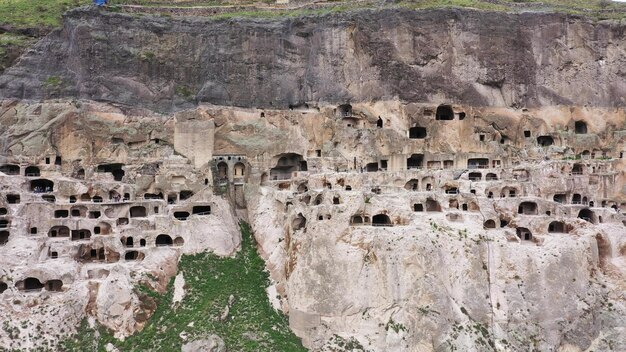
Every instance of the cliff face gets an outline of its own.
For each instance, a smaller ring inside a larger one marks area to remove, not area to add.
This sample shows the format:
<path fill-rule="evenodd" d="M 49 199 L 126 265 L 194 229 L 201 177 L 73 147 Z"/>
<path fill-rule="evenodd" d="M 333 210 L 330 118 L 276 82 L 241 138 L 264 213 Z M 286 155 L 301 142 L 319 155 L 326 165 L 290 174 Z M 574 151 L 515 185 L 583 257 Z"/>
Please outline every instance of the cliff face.
<path fill-rule="evenodd" d="M 79 9 L 66 15 L 64 27 L 43 40 L 0 78 L 0 96 L 26 98 L 62 97 L 67 96 L 136 104 L 161 110 L 180 109 L 197 101 L 245 107 L 285 107 L 309 102 L 357 102 L 387 99 L 428 102 L 452 102 L 478 106 L 528 107 L 560 104 L 602 106 L 624 106 L 626 87 L 624 81 L 626 58 L 623 53 L 626 48 L 625 26 L 613 22 L 595 23 L 588 19 L 559 14 L 526 13 L 518 14 L 494 13 L 466 10 L 432 10 L 428 11 L 392 10 L 347 12 L 317 17 L 286 18 L 281 20 L 241 19 L 234 20 L 186 19 L 130 15 Z"/>
<path fill-rule="evenodd" d="M 146 282 L 161 292 L 175 272 L 180 255 L 210 251 L 227 257 L 241 248 L 236 219 L 245 218 L 250 224 L 272 280 L 267 297 L 289 315 L 290 327 L 312 351 L 561 351 L 626 351 L 626 298 L 626 112 L 624 108 L 625 26 L 556 14 L 512 14 L 454 10 L 413 11 L 403 10 L 366 11 L 274 20 L 221 20 L 136 16 L 82 9 L 67 14 L 64 28 L 45 38 L 0 78 L 0 135 L 0 310 L 8 313 L 1 320 L 0 347 L 14 348 L 36 329 L 47 341 L 31 341 L 26 347 L 52 346 L 87 315 L 114 330 L 119 338 L 136 332 L 157 319 L 133 288 Z M 228 303 L 222 321 L 237 320 L 238 297 Z M 179 299 L 196 300 L 179 280 Z M 240 338 L 251 339 L 268 331 L 245 331 Z M 37 325 L 20 324 L 16 316 L 28 316 Z M 73 310 L 55 314 L 67 302 L 75 302 Z M 199 326 L 185 325 L 184 330 L 196 334 Z M 275 346 L 262 346 L 254 351 L 275 351 Z M 63 335 L 53 333 L 62 319 Z M 182 333 L 172 343 L 187 341 Z"/>

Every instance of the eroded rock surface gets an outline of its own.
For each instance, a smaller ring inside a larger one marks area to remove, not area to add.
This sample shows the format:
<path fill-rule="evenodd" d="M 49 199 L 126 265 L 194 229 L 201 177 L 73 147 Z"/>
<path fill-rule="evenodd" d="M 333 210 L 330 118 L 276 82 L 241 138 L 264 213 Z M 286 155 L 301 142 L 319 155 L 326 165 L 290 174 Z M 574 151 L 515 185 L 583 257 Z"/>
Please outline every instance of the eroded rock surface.
<path fill-rule="evenodd" d="M 625 40 L 623 23 L 595 22 L 591 19 L 562 14 L 532 12 L 517 14 L 452 9 L 420 11 L 394 9 L 357 11 L 328 15 L 274 20 L 254 19 L 219 20 L 195 18 L 176 19 L 154 16 L 137 16 L 79 8 L 66 15 L 64 27 L 39 43 L 0 79 L 0 96 L 21 98 L 76 97 L 144 105 L 162 110 L 181 109 L 197 101 L 246 107 L 289 107 L 315 101 L 336 102 L 398 99 L 411 102 L 439 102 L 443 99 L 478 106 L 532 107 L 550 105 L 624 106 L 626 89 L 623 78 Z"/>
<path fill-rule="evenodd" d="M 506 14 L 469 11 L 364 11 L 295 19 L 218 21 L 157 18 L 79 10 L 67 15 L 64 29 L 49 36 L 1 77 L 0 136 L 0 307 L 3 311 L 0 347 L 44 346 L 72 332 L 84 316 L 94 317 L 122 338 L 144 327 L 156 305 L 135 290 L 142 283 L 162 292 L 176 274 L 179 255 L 210 251 L 226 257 L 236 252 L 241 242 L 236 219 L 241 216 L 250 222 L 272 278 L 271 299 L 289 315 L 291 328 L 312 351 L 334 351 L 347 346 L 372 351 L 524 350 L 585 351 L 626 350 L 626 229 L 625 206 L 626 121 L 621 75 L 624 45 L 622 25 L 556 14 Z M 178 299 L 184 295 L 183 278 L 175 280 Z M 54 97 L 62 99 L 41 101 L 9 99 Z M 41 339 L 28 339 L 36 330 Z"/>

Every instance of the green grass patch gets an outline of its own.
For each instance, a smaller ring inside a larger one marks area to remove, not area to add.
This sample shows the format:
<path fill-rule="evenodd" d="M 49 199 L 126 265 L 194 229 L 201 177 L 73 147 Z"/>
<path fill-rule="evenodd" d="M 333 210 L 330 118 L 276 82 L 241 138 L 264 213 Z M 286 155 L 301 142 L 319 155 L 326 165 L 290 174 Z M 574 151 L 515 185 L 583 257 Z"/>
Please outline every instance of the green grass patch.
<path fill-rule="evenodd" d="M 182 344 L 181 333 L 187 334 L 189 342 L 215 333 L 224 340 L 229 351 L 249 352 L 264 351 L 288 351 L 293 352 L 306 351 L 299 339 L 289 329 L 287 316 L 272 309 L 265 290 L 270 282 L 262 258 L 257 254 L 256 247 L 249 225 L 241 223 L 242 240 L 242 250 L 234 258 L 221 258 L 209 253 L 181 257 L 178 271 L 183 273 L 186 283 L 186 296 L 180 305 L 173 306 L 173 282 L 170 283 L 167 293 L 163 295 L 145 292 L 146 288 L 142 286 L 141 291 L 157 301 L 157 308 L 153 316 L 142 331 L 122 341 L 115 339 L 110 331 L 100 326 L 96 332 L 84 322 L 75 336 L 63 342 L 60 348 L 66 351 L 105 351 L 106 343 L 111 343 L 122 351 L 179 351 Z M 221 322 L 220 318 L 232 294 L 235 298 L 227 318 Z"/>
<path fill-rule="evenodd" d="M 62 14 L 67 10 L 92 2 L 89 0 L 0 0 L 0 23 L 13 25 L 19 27 L 55 27 L 60 25 Z"/>
<path fill-rule="evenodd" d="M 577 14 L 585 14 L 598 18 L 626 18 L 626 3 L 620 3 L 607 0 L 457 0 L 404 0 L 398 4 L 404 8 L 419 9 L 449 7 L 459 7 L 498 11 L 518 11 L 526 8 L 530 10 L 556 11 Z M 69 9 L 92 3 L 92 0 L 0 0 L 0 24 L 7 24 L 19 27 L 60 27 L 62 14 Z M 327 8 L 311 9 L 303 9 L 272 11 L 253 8 L 236 12 L 219 14 L 214 17 L 221 18 L 254 17 L 265 18 L 292 16 L 318 15 L 355 9 L 374 9 L 394 7 L 399 5 L 388 5 L 382 2 L 374 0 L 370 2 L 333 1 L 337 6 Z M 204 7 L 255 4 L 259 1 L 247 0 L 202 0 L 176 3 L 160 0 L 111 0 L 110 11 L 121 11 L 114 5 L 126 5 L 130 4 L 150 7 L 159 6 L 173 6 L 184 7 L 195 6 Z M 264 0 L 259 2 L 273 4 L 273 0 Z"/>

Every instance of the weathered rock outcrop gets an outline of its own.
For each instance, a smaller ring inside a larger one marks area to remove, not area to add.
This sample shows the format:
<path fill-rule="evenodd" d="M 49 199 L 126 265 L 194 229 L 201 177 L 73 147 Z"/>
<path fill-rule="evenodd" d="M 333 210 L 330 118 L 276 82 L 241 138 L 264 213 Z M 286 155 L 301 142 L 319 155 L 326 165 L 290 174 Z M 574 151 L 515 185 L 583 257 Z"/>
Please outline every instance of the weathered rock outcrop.
<path fill-rule="evenodd" d="M 245 107 L 282 107 L 329 102 L 388 100 L 461 103 L 478 106 L 526 107 L 556 105 L 624 106 L 626 93 L 624 52 L 626 48 L 625 25 L 615 22 L 595 22 L 588 18 L 549 13 L 508 14 L 466 10 L 440 10 L 418 11 L 391 9 L 376 11 L 365 10 L 328 15 L 266 20 L 258 19 L 218 20 L 196 18 L 174 19 L 165 17 L 139 16 L 80 9 L 66 14 L 64 27 L 44 39 L 0 78 L 0 96 L 21 98 L 76 97 L 118 102 L 166 110 L 188 107 L 197 101 Z"/>
<path fill-rule="evenodd" d="M 27 341 L 27 347 L 47 346 L 56 325 L 71 330 L 87 314 L 123 337 L 144 327 L 154 305 L 133 290 L 141 282 L 162 291 L 175 273 L 180 254 L 207 251 L 230 256 L 240 245 L 234 214 L 248 218 L 273 281 L 268 296 L 289 315 L 291 327 L 313 351 L 335 351 L 342 346 L 374 351 L 489 351 L 494 350 L 599 351 L 626 350 L 626 298 L 626 173 L 625 51 L 624 25 L 558 14 L 514 14 L 453 10 L 412 11 L 406 10 L 361 11 L 279 20 L 224 20 L 142 17 L 83 9 L 68 13 L 64 28 L 48 36 L 0 78 L 0 111 L 0 306 L 5 334 L 0 331 L 0 346 L 13 347 L 33 330 L 43 331 L 49 341 Z M 175 283 L 175 301 L 187 299 L 182 276 Z M 28 316 L 38 324 L 22 327 L 16 316 Z M 71 310 L 59 309 L 71 301 Z"/>

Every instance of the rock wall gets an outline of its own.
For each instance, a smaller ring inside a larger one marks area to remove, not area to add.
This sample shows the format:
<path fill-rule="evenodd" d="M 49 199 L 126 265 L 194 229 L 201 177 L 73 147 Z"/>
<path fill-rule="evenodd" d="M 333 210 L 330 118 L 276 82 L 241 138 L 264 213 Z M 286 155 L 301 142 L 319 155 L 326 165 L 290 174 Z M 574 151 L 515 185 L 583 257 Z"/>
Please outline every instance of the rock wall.
<path fill-rule="evenodd" d="M 91 102 L 32 103 L 3 100 L 0 110 L 2 153 L 0 160 L 0 306 L 2 310 L 0 344 L 3 348 L 56 348 L 56 343 L 76 330 L 83 318 L 93 317 L 121 338 L 142 329 L 156 307 L 153 301 L 138 290 L 140 284 L 164 293 L 170 279 L 176 274 L 179 255 L 211 251 L 224 257 L 237 252 L 241 241 L 234 210 L 227 199 L 214 195 L 208 182 L 212 174 L 207 164 L 197 169 L 187 159 L 174 154 L 175 118 L 140 110 L 123 111 L 112 106 Z M 202 116 L 202 111 L 188 111 L 188 115 Z"/>
<path fill-rule="evenodd" d="M 85 315 L 96 319 L 122 337 L 141 329 L 155 307 L 133 289 L 140 283 L 162 290 L 175 273 L 179 255 L 209 250 L 224 256 L 234 254 L 240 243 L 235 213 L 248 218 L 273 281 L 270 298 L 290 316 L 290 326 L 312 351 L 335 351 L 349 347 L 372 351 L 515 350 L 598 351 L 624 350 L 626 267 L 625 207 L 626 113 L 623 108 L 623 25 L 558 14 L 509 14 L 462 10 L 381 10 L 273 20 L 236 20 L 178 19 L 128 15 L 83 9 L 67 14 L 64 28 L 48 36 L 0 78 L 0 181 L 0 306 L 5 312 L 0 347 L 47 347 L 60 337 L 52 332 L 62 326 L 67 335 Z M 33 329 L 44 332 L 41 339 L 28 339 Z"/>
<path fill-rule="evenodd" d="M 526 107 L 557 105 L 624 106 L 624 34 L 624 25 L 616 22 L 595 22 L 589 19 L 562 14 L 532 13 L 509 14 L 466 10 L 440 10 L 418 11 L 395 9 L 347 12 L 330 15 L 266 20 L 260 19 L 219 20 L 195 18 L 177 19 L 103 12 L 95 9 L 79 9 L 66 14 L 64 27 L 40 42 L 0 78 L 0 96 L 22 98 L 75 97 L 112 101 L 166 110 L 188 107 L 198 102 L 246 107 L 284 107 L 327 102 L 390 100 L 429 102 L 450 102 L 481 106 Z"/>

